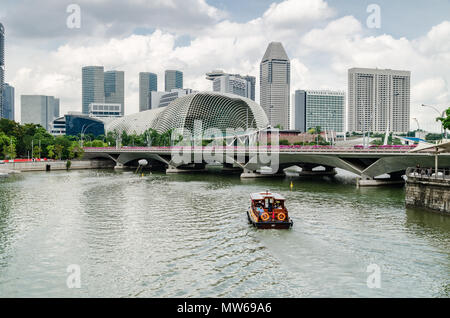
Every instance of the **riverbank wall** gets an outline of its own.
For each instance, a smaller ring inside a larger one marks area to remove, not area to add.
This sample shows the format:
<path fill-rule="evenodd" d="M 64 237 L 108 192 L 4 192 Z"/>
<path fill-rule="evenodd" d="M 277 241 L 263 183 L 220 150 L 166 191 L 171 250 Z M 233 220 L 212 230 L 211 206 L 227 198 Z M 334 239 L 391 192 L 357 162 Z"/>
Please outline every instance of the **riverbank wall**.
<path fill-rule="evenodd" d="M 0 165 L 0 173 L 22 172 L 35 171 L 44 171 L 63 170 L 67 170 L 67 161 L 47 161 L 45 162 L 27 162 L 5 163 Z M 106 160 L 71 160 L 70 170 L 87 169 L 93 169 L 114 168 L 114 162 Z"/>
<path fill-rule="evenodd" d="M 408 175 L 406 186 L 405 201 L 407 207 L 415 207 L 424 208 L 433 211 L 442 213 L 450 216 L 450 178 L 434 178 L 417 175 Z"/>

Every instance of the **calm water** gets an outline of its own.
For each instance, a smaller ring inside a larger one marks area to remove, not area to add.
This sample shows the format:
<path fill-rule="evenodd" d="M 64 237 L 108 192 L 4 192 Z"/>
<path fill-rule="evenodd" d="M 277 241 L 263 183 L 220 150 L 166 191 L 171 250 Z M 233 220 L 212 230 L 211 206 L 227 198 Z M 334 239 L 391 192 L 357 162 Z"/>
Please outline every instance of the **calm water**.
<path fill-rule="evenodd" d="M 387 188 L 357 189 L 349 177 L 341 176 L 334 179 L 294 179 L 294 190 L 289 190 L 290 179 L 240 180 L 239 176 L 203 175 L 167 175 L 156 173 L 142 177 L 123 172 L 85 170 L 85 171 L 26 173 L 0 182 L 0 297 L 44 296 L 79 297 L 223 297 L 373 297 L 450 297 L 450 217 L 405 208 L 403 188 Z M 257 230 L 248 225 L 245 212 L 249 202 L 249 194 L 268 189 L 286 195 L 291 216 L 294 220 L 294 229 L 287 231 Z M 81 269 L 81 289 L 69 289 L 66 284 L 67 266 L 77 264 Z M 369 264 L 377 264 L 381 269 L 381 289 L 368 289 L 366 282 L 369 274 L 366 270 Z"/>

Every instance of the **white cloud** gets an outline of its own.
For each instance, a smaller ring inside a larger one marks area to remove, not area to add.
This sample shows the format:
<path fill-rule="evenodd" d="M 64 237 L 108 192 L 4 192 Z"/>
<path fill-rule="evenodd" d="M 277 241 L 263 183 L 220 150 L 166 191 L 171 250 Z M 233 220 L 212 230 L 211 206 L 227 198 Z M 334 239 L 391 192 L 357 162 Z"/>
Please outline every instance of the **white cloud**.
<path fill-rule="evenodd" d="M 266 24 L 267 24 L 274 28 L 282 28 L 297 29 L 309 26 L 313 22 L 326 20 L 335 14 L 334 10 L 330 8 L 326 2 L 322 0 L 287 0 L 280 3 L 273 3 L 262 17 Z"/>
<path fill-rule="evenodd" d="M 332 89 L 347 90 L 347 69 L 353 67 L 372 67 L 408 70 L 412 71 L 411 108 L 411 117 L 417 117 L 423 128 L 438 131 L 433 114 L 417 105 L 423 104 L 435 104 L 442 108 L 446 105 L 450 106 L 450 96 L 448 82 L 450 78 L 450 21 L 445 21 L 432 28 L 425 36 L 416 39 L 396 38 L 387 34 L 377 36 L 369 35 L 366 28 L 353 16 L 331 18 L 335 12 L 322 0 L 297 1 L 289 0 L 271 5 L 261 17 L 242 23 L 219 19 L 222 13 L 203 2 L 192 0 L 197 8 L 203 6 L 203 15 L 212 17 L 215 22 L 202 29 L 189 28 L 192 41 L 183 47 L 176 47 L 177 38 L 185 32 L 169 32 L 167 25 L 147 35 L 133 35 L 114 37 L 106 40 L 82 41 L 78 38 L 70 38 L 62 45 L 53 50 L 48 50 L 17 45 L 10 49 L 10 56 L 17 56 L 17 60 L 9 64 L 7 76 L 15 87 L 17 94 L 48 94 L 61 97 L 62 112 L 81 109 L 81 66 L 86 65 L 104 65 L 106 69 L 124 70 L 126 83 L 126 113 L 138 112 L 138 73 L 142 71 L 157 72 L 159 89 L 163 90 L 163 71 L 168 68 L 175 68 L 184 71 L 186 87 L 202 90 L 211 90 L 211 82 L 205 80 L 205 73 L 214 69 L 253 75 L 259 79 L 259 63 L 269 42 L 281 40 L 291 59 L 291 89 Z M 101 7 L 101 0 L 92 4 Z M 179 1 L 174 0 L 172 5 L 180 5 Z M 289 23 L 282 22 L 283 15 Z M 141 1 L 135 0 L 138 8 Z"/>

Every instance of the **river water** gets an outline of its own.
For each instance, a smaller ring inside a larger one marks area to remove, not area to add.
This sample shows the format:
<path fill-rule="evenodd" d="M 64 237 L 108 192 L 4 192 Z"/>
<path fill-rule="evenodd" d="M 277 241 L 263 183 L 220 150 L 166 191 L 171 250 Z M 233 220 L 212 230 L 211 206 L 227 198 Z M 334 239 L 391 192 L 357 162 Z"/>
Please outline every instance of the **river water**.
<path fill-rule="evenodd" d="M 0 180 L 0 297 L 427 297 L 450 297 L 450 217 L 419 210 L 404 208 L 404 188 L 356 188 L 351 176 L 340 173 L 336 178 L 299 178 L 240 180 L 239 175 L 227 176 L 218 174 L 170 175 L 156 173 L 138 176 L 130 172 L 116 172 L 105 170 L 82 170 L 54 172 L 31 172 Z M 249 193 L 267 190 L 284 194 L 294 226 L 291 230 L 256 230 L 248 224 L 245 212 L 249 204 Z M 368 277 L 378 282 L 380 288 L 368 288 Z M 80 271 L 67 272 L 74 267 Z M 295 186 L 290 190 L 291 179 Z"/>

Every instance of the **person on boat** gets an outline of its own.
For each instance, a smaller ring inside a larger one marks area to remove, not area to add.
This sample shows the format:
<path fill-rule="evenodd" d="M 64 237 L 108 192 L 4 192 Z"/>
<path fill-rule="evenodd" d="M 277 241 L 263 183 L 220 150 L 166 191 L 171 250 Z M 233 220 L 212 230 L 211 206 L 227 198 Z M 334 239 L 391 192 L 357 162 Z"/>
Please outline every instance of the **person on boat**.
<path fill-rule="evenodd" d="M 261 206 L 258 206 L 256 209 L 258 213 L 258 216 L 261 216 L 262 213 L 264 213 L 264 211 Z"/>

